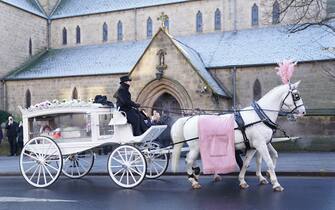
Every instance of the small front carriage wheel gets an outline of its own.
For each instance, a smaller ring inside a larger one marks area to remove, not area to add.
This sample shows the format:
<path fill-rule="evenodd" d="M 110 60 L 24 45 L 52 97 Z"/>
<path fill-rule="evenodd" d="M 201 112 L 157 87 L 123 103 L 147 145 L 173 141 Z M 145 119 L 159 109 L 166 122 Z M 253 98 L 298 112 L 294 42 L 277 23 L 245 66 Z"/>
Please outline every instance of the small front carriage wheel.
<path fill-rule="evenodd" d="M 70 178 L 77 179 L 83 177 L 89 173 L 94 163 L 94 154 L 92 150 L 91 150 L 83 152 L 63 156 L 63 171 L 62 169 L 63 174 Z"/>
<path fill-rule="evenodd" d="M 20 169 L 23 176 L 28 183 L 34 186 L 39 188 L 46 187 L 54 183 L 57 179 L 61 173 L 63 164 L 61 152 L 58 146 L 52 139 L 45 137 L 37 137 L 28 141 L 23 148 L 20 157 Z"/>
<path fill-rule="evenodd" d="M 135 187 L 140 184 L 143 180 L 146 174 L 146 163 L 144 155 L 136 148 L 134 146 L 126 145 L 122 145 L 115 149 L 110 155 L 108 161 L 108 171 L 110 176 L 117 185 L 124 188 L 131 188 Z"/>
<path fill-rule="evenodd" d="M 144 143 L 143 149 L 147 149 L 147 153 L 144 153 L 146 160 L 147 165 L 147 169 L 146 178 L 153 179 L 157 178 L 164 174 L 168 167 L 169 161 L 168 155 L 166 153 L 162 153 L 163 150 L 160 150 L 160 144 L 159 144 L 155 142 L 149 142 L 145 144 Z"/>

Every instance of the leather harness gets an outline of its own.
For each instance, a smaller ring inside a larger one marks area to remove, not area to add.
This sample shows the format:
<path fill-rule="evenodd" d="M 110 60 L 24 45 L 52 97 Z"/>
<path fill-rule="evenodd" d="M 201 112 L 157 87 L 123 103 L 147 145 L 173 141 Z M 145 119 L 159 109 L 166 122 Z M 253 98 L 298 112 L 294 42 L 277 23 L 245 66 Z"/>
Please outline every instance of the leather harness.
<path fill-rule="evenodd" d="M 274 123 L 266 114 L 262 109 L 257 103 L 258 102 L 253 101 L 253 102 L 251 105 L 260 119 L 260 120 L 246 125 L 241 115 L 240 111 L 238 111 L 234 112 L 235 120 L 238 126 L 237 128 L 234 128 L 234 130 L 240 130 L 242 134 L 244 143 L 246 147 L 246 151 L 247 150 L 251 149 L 250 143 L 248 138 L 247 137 L 245 130 L 249 127 L 259 123 L 263 123 L 273 131 L 273 135 L 275 133 L 278 128 L 278 124 Z M 272 138 L 271 138 L 269 143 L 270 143 Z"/>

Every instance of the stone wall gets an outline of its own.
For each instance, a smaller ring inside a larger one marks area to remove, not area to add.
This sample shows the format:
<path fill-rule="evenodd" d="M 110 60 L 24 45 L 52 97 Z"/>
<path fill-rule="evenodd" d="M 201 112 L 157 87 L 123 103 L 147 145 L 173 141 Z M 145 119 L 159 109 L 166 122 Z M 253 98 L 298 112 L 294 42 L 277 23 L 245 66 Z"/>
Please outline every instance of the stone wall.
<path fill-rule="evenodd" d="M 161 23 L 157 19 L 160 15 L 162 11 L 169 16 L 169 32 L 174 36 L 181 36 L 185 35 L 196 34 L 196 15 L 199 10 L 202 14 L 203 20 L 203 33 L 215 32 L 214 23 L 214 15 L 217 8 L 221 11 L 221 31 L 231 31 L 235 29 L 234 22 L 236 17 L 236 30 L 251 28 L 251 10 L 254 3 L 258 4 L 259 10 L 259 25 L 254 27 L 272 26 L 272 1 L 258 0 L 254 1 L 238 0 L 200 0 L 190 2 L 173 4 L 135 9 L 82 16 L 65 18 L 52 20 L 51 27 L 51 47 L 58 48 L 76 46 L 76 38 L 75 30 L 78 24 L 81 29 L 81 44 L 98 44 L 103 43 L 102 38 L 102 27 L 105 21 L 108 26 L 108 42 L 117 42 L 117 23 L 120 19 L 123 23 L 124 41 L 135 40 L 140 40 L 147 39 L 147 19 L 151 17 L 153 24 L 153 35 L 158 29 Z M 65 46 L 62 45 L 62 31 L 65 26 L 68 32 L 68 44 Z"/>
<path fill-rule="evenodd" d="M 47 23 L 46 19 L 42 18 L 1 2 L 0 3 L 0 38 L 1 36 L 0 43 L 1 48 L 0 53 L 0 78 L 1 78 L 18 67 L 31 58 L 29 54 L 29 40 L 31 37 L 32 43 L 32 54 L 35 55 L 46 49 L 47 45 Z"/>
<path fill-rule="evenodd" d="M 87 102 L 90 98 L 94 98 L 96 94 L 97 95 L 106 95 L 108 99 L 114 102 L 113 95 L 116 91 L 119 85 L 119 79 L 120 75 L 108 75 L 104 76 L 80 77 L 55 78 L 49 79 L 30 80 L 12 81 L 6 81 L 8 96 L 8 101 L 7 103 L 8 111 L 14 113 L 19 114 L 18 106 L 25 106 L 25 95 L 28 88 L 31 93 L 31 105 L 38 103 L 48 100 L 58 99 L 59 101 L 64 99 L 69 100 L 73 97 L 72 96 L 73 89 L 76 88 L 78 93 L 78 98 Z"/>
<path fill-rule="evenodd" d="M 292 83 L 301 80 L 300 88 L 298 88 L 304 101 L 304 103 L 307 109 L 334 109 L 335 105 L 335 93 L 334 95 L 335 85 L 334 78 L 332 78 L 326 74 L 325 69 L 334 67 L 335 62 L 314 62 L 312 63 L 302 63 L 297 65 L 296 70 L 292 79 Z M 237 103 L 242 107 L 249 105 L 253 98 L 253 86 L 256 79 L 260 80 L 262 96 L 274 87 L 281 84 L 280 78 L 276 74 L 275 65 L 271 66 L 260 66 L 241 68 L 237 68 L 236 78 L 237 88 Z M 214 69 L 210 71 L 215 75 L 232 91 L 231 69 Z"/>
<path fill-rule="evenodd" d="M 102 27 L 104 22 L 106 22 L 108 26 L 108 42 L 117 42 L 117 24 L 120 19 L 123 23 L 124 41 L 135 40 L 142 40 L 147 38 L 147 19 L 151 17 L 153 24 L 153 34 L 157 31 L 160 26 L 160 21 L 157 20 L 162 11 L 169 16 L 170 33 L 173 35 L 183 35 L 195 33 L 195 20 L 196 13 L 200 10 L 203 14 L 204 32 L 214 32 L 214 12 L 218 7 L 222 12 L 222 0 L 207 0 L 205 1 L 195 1 L 187 3 L 172 4 L 154 7 L 148 7 L 144 8 L 113 12 L 75 17 L 70 18 L 58 19 L 52 21 L 51 34 L 52 34 L 51 45 L 54 48 L 64 47 L 62 44 L 62 31 L 65 26 L 68 31 L 68 43 L 66 47 L 71 46 L 75 46 L 75 30 L 77 25 L 81 27 L 82 44 L 97 44 L 102 43 Z M 228 20 L 224 20 L 224 27 L 229 24 Z"/>

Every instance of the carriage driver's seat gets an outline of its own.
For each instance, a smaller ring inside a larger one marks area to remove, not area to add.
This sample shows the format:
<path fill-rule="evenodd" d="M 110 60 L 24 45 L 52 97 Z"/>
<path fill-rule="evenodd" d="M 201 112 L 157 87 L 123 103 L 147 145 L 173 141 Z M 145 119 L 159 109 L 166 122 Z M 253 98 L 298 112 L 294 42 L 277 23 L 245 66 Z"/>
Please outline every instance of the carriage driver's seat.
<path fill-rule="evenodd" d="M 129 122 L 128 124 L 127 121 L 126 113 L 122 111 L 119 111 L 119 109 L 115 109 L 112 114 L 113 114 L 113 116 L 110 121 L 109 124 L 109 125 L 114 126 L 114 136 L 122 142 L 125 141 L 127 141 L 134 138 L 132 126 Z"/>

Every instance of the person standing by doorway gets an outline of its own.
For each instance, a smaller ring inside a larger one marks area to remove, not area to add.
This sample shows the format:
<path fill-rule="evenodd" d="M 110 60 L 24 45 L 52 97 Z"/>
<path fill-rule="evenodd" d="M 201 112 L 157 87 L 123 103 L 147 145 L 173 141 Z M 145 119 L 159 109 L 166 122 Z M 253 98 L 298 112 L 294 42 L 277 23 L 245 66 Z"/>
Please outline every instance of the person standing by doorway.
<path fill-rule="evenodd" d="M 17 140 L 16 142 L 17 133 L 17 129 L 18 125 L 17 124 L 14 120 L 12 116 L 9 116 L 8 119 L 8 121 L 6 125 L 8 141 L 9 141 L 10 149 L 10 155 L 8 156 L 14 156 L 16 153 L 16 148 Z"/>

